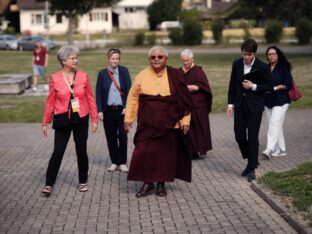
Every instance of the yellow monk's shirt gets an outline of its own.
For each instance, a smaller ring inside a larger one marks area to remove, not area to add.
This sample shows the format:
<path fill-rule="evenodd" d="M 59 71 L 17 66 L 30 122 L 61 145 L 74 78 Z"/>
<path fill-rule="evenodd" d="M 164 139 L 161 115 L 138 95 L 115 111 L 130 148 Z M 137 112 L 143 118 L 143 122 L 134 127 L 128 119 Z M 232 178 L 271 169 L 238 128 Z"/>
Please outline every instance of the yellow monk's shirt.
<path fill-rule="evenodd" d="M 161 76 L 157 76 L 154 70 L 149 66 L 138 74 L 135 79 L 128 94 L 126 106 L 125 117 L 124 122 L 131 123 L 133 122 L 137 115 L 139 104 L 139 95 L 142 94 L 155 96 L 159 95 L 163 96 L 167 96 L 171 95 L 170 90 L 167 69 L 165 69 Z M 190 115 L 188 115 L 183 118 L 176 124 L 175 129 L 183 125 L 190 125 Z"/>

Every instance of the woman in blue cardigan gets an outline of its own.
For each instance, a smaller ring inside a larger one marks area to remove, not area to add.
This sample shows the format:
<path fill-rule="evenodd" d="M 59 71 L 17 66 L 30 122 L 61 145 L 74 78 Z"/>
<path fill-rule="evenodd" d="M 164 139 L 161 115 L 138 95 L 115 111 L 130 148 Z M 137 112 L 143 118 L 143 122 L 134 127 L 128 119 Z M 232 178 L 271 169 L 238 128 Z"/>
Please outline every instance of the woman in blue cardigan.
<path fill-rule="evenodd" d="M 99 71 L 97 79 L 96 90 L 96 101 L 99 120 L 103 121 L 104 127 L 109 153 L 110 158 L 112 162 L 111 166 L 106 170 L 112 172 L 118 169 L 122 172 L 128 172 L 127 161 L 127 135 L 124 128 L 124 113 L 126 105 L 126 101 L 131 85 L 131 80 L 129 72 L 127 68 L 119 64 L 120 60 L 121 50 L 112 48 L 107 52 L 107 67 Z"/>
<path fill-rule="evenodd" d="M 269 159 L 273 156 L 274 157 L 282 156 L 286 156 L 286 148 L 284 136 L 283 131 L 283 124 L 286 112 L 288 108 L 291 101 L 288 94 L 289 89 L 291 89 L 292 85 L 291 65 L 286 58 L 284 54 L 278 47 L 274 46 L 270 46 L 266 51 L 266 56 L 269 63 L 268 65 L 271 72 L 272 73 L 274 88 L 271 93 L 267 94 L 265 104 L 265 110 L 268 120 L 267 144 L 266 149 L 261 153 Z"/>

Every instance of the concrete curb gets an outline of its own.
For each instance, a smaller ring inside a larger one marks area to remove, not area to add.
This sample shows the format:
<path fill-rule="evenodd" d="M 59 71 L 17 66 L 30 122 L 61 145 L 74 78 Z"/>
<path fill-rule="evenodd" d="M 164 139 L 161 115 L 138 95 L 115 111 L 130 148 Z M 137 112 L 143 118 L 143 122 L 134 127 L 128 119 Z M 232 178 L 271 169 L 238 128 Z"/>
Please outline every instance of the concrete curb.
<path fill-rule="evenodd" d="M 256 192 L 259 196 L 273 208 L 283 219 L 299 233 L 302 234 L 310 234 L 312 233 L 312 229 L 307 227 L 300 223 L 300 221 L 285 208 L 280 202 L 276 201 L 276 199 L 272 199 L 267 191 L 263 190 L 261 185 L 260 185 L 256 182 L 252 182 L 251 185 L 252 190 Z"/>

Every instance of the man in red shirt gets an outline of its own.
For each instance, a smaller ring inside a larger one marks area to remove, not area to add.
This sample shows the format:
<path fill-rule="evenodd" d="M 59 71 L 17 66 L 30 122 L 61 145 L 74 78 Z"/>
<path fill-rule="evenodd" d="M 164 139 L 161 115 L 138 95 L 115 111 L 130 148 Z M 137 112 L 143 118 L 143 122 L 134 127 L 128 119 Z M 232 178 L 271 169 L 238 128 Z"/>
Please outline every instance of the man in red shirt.
<path fill-rule="evenodd" d="M 32 61 L 33 67 L 33 88 L 32 86 L 33 91 L 37 91 L 37 87 L 38 77 L 41 76 L 44 78 L 45 84 L 44 88 L 46 92 L 48 90 L 48 86 L 47 83 L 48 83 L 46 75 L 46 69 L 48 62 L 48 52 L 47 50 L 40 41 L 36 43 L 36 46 L 33 51 L 33 57 Z"/>

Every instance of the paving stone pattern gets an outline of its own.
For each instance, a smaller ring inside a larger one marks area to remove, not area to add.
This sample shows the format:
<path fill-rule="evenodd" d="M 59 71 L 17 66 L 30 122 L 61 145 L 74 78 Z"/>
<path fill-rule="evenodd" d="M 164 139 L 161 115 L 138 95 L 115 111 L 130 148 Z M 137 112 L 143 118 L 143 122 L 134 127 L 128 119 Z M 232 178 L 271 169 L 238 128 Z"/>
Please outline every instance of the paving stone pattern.
<path fill-rule="evenodd" d="M 70 139 L 52 195 L 48 198 L 41 196 L 40 192 L 44 185 L 46 168 L 52 151 L 54 134 L 51 128 L 47 138 L 42 137 L 40 131 L 40 124 L 0 124 L 0 177 L 0 233 L 139 233 L 280 233 L 297 233 L 283 219 L 250 188 L 250 184 L 240 174 L 245 165 L 245 161 L 241 158 L 233 133 L 233 119 L 228 118 L 224 113 L 210 115 L 214 149 L 207 154 L 203 159 L 193 161 L 193 182 L 189 183 L 177 180 L 173 183 L 167 183 L 168 195 L 164 198 L 160 198 L 153 195 L 138 199 L 134 195 L 141 186 L 141 182 L 128 182 L 124 173 L 118 172 L 111 173 L 105 171 L 110 164 L 104 131 L 101 122 L 97 132 L 89 135 L 88 147 L 89 161 L 89 191 L 85 193 L 80 193 L 77 188 L 78 182 L 77 165 L 73 139 Z M 257 172 L 258 176 L 270 170 L 288 170 L 305 161 L 312 160 L 312 126 L 311 121 L 312 109 L 304 110 L 288 110 L 285 122 L 285 135 L 287 146 L 287 156 L 267 160 L 260 156 L 260 167 Z M 265 148 L 267 122 L 264 115 L 260 136 L 260 152 Z M 134 129 L 129 135 L 129 162 L 133 149 L 133 137 Z"/>

